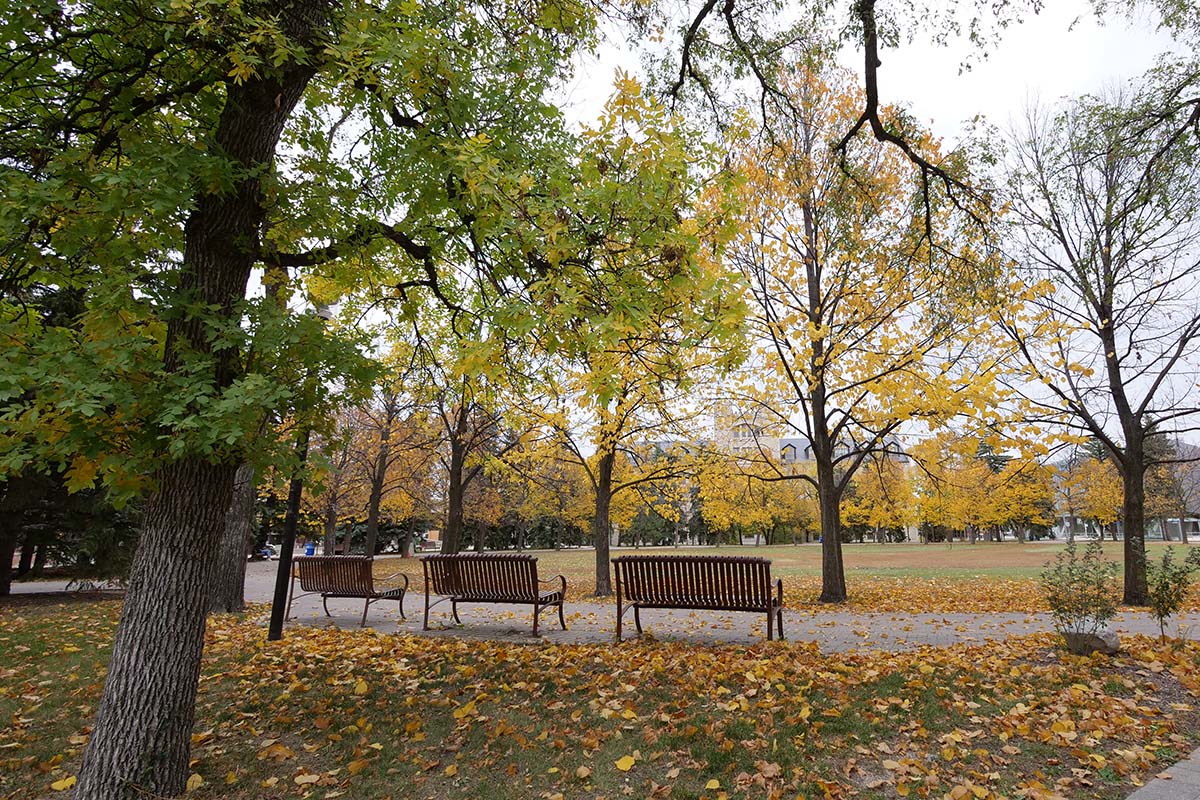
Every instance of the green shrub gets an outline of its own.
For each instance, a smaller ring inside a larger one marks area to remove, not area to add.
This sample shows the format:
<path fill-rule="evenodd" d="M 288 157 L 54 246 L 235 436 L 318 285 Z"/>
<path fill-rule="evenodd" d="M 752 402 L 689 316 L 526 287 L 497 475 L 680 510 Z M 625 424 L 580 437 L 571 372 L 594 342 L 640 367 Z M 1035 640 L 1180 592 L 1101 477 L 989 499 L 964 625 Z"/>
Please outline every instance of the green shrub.
<path fill-rule="evenodd" d="M 1159 563 L 1147 563 L 1147 592 L 1152 612 L 1160 626 L 1160 638 L 1165 640 L 1166 636 L 1165 631 L 1166 621 L 1180 610 L 1186 597 L 1192 581 L 1193 572 L 1200 569 L 1200 550 L 1192 550 L 1182 563 L 1176 563 L 1174 559 L 1174 547 L 1167 547 Z"/>
<path fill-rule="evenodd" d="M 1041 582 L 1051 609 L 1056 629 L 1061 633 L 1095 634 L 1104 629 L 1107 623 L 1116 614 L 1116 564 L 1103 560 L 1101 543 L 1097 540 L 1091 540 L 1080 557 L 1075 542 L 1071 542 L 1042 573 Z"/>

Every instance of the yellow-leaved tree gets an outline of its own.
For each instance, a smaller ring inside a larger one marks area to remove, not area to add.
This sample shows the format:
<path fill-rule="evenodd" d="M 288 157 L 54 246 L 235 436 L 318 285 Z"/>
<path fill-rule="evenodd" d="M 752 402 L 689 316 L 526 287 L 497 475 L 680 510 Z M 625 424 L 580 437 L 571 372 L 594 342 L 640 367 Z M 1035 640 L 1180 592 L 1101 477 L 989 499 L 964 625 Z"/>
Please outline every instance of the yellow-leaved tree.
<path fill-rule="evenodd" d="M 755 398 L 784 427 L 809 440 L 816 474 L 795 476 L 813 483 L 818 493 L 823 548 L 821 601 L 838 603 L 847 597 L 841 549 L 840 499 L 860 466 L 870 454 L 895 450 L 898 433 L 914 425 L 937 426 L 957 414 L 975 414 L 996 405 L 997 353 L 970 358 L 970 345 L 986 343 L 997 266 L 976 234 L 981 208 L 968 221 L 953 208 L 898 149 L 858 137 L 838 146 L 841 137 L 855 125 L 864 101 L 850 74 L 832 68 L 819 71 L 799 69 L 782 83 L 788 101 L 769 122 L 774 135 L 761 143 L 743 142 L 736 162 L 744 181 L 742 233 L 735 244 L 733 262 L 744 277 L 759 345 L 741 390 L 743 402 Z M 937 143 L 895 110 L 883 110 L 888 125 L 908 128 L 908 142 L 945 168 L 963 171 L 962 157 L 940 155 Z"/>
<path fill-rule="evenodd" d="M 623 77 L 596 126 L 585 129 L 575 184 L 564 192 L 546 226 L 546 257 L 558 267 L 530 288 L 529 296 L 544 314 L 538 334 L 549 364 L 546 382 L 556 401 L 544 420 L 557 431 L 562 447 L 572 454 L 590 483 L 596 499 L 591 530 L 596 556 L 596 594 L 612 594 L 609 554 L 613 497 L 641 484 L 679 473 L 679 461 L 661 457 L 662 443 L 688 435 L 678 422 L 689 406 L 688 389 L 711 370 L 720 370 L 740 359 L 743 306 L 738 284 L 724 269 L 720 259 L 732 222 L 724 202 L 698 203 L 713 183 L 715 154 L 679 119 L 646 95 L 635 79 Z M 616 474 L 623 459 L 632 467 L 625 478 Z"/>

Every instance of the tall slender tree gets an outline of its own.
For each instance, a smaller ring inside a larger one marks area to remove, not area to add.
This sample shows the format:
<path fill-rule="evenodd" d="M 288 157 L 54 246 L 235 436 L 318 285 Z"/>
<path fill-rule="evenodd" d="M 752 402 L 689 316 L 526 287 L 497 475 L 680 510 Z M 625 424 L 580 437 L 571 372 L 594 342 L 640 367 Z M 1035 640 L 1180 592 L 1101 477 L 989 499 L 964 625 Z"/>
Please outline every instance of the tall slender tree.
<path fill-rule="evenodd" d="M 786 79 L 787 110 L 769 121 L 776 134 L 742 148 L 738 168 L 745 174 L 743 230 L 733 249 L 733 261 L 744 277 L 758 349 L 747 371 L 739 403 L 756 404 L 773 428 L 788 428 L 810 443 L 815 474 L 777 470 L 776 480 L 808 480 L 818 493 L 822 542 L 822 602 L 843 602 L 847 596 L 841 544 L 840 500 L 860 466 L 872 454 L 890 450 L 904 425 L 938 425 L 957 414 L 980 414 L 994 403 L 995 354 L 973 358 L 969 350 L 983 342 L 995 286 L 995 259 L 980 258 L 981 244 L 971 223 L 956 217 L 945 195 L 938 196 L 898 149 L 872 141 L 838 142 L 842 132 L 854 125 L 863 94 L 846 72 L 799 70 Z M 885 111 L 892 125 L 906 125 L 899 111 Z M 963 159 L 946 157 L 947 170 Z M 924 151 L 937 149 L 925 138 Z"/>
<path fill-rule="evenodd" d="M 1018 347 L 1029 383 L 1020 386 L 1036 418 L 1061 421 L 1074 433 L 1093 437 L 1105 448 L 1123 482 L 1124 602 L 1135 605 L 1147 604 L 1145 549 L 1145 475 L 1155 461 L 1152 439 L 1197 428 L 1200 406 L 1191 377 L 1200 366 L 1200 182 L 1200 141 L 1179 126 L 1193 108 L 1172 106 L 1170 98 L 1186 91 L 1173 71 L 1163 67 L 1138 85 L 1106 97 L 1077 99 L 1052 112 L 1031 111 L 1013 137 L 1012 192 L 1014 254 L 1034 294 L 1024 313 L 1006 319 L 1004 329 Z"/>

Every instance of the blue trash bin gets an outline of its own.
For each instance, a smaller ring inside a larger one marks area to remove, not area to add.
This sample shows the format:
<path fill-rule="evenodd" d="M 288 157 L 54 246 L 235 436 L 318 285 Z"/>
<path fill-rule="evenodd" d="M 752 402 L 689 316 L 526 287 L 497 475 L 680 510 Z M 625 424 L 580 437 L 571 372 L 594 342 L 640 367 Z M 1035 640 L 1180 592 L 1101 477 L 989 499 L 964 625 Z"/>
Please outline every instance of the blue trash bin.
<path fill-rule="evenodd" d="M 315 542 L 310 541 L 306 544 L 304 552 L 306 556 L 313 556 L 315 553 Z"/>

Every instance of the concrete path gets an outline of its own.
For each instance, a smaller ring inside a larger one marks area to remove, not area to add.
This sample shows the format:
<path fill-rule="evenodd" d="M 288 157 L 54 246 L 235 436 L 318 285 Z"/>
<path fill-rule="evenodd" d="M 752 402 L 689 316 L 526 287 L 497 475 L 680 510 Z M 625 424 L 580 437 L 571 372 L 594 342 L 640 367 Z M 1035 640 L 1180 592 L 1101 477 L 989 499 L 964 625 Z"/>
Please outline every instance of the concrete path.
<path fill-rule="evenodd" d="M 813 642 L 824 652 L 842 652 L 859 649 L 896 650 L 961 643 L 981 643 L 994 639 L 1054 629 L 1048 613 L 952 613 L 940 614 L 856 613 L 828 609 L 784 611 L 784 632 L 789 642 Z M 416 589 L 405 597 L 406 620 L 401 619 L 394 602 L 373 603 L 367 625 L 381 632 L 532 642 L 531 612 L 525 607 L 498 605 L 459 605 L 462 626 L 455 625 L 448 602 L 436 606 L 431 613 L 431 632 L 422 632 L 423 592 Z M 708 643 L 752 644 L 765 637 L 765 616 L 733 612 L 648 610 L 642 613 L 644 631 L 658 638 Z M 540 625 L 544 643 L 605 643 L 615 637 L 615 603 L 571 602 L 566 605 L 567 632 L 560 629 L 555 611 L 544 611 Z M 290 624 L 327 625 L 356 629 L 364 606 L 357 600 L 329 600 L 330 617 L 325 616 L 319 597 L 308 596 L 296 600 Z M 246 596 L 249 602 L 271 602 L 277 562 L 252 562 L 247 569 Z M 1120 634 L 1158 635 L 1157 622 L 1143 611 L 1118 614 L 1112 625 Z M 1183 614 L 1171 621 L 1171 634 L 1200 640 L 1200 613 Z M 13 593 L 64 591 L 66 582 L 13 583 Z M 625 637 L 636 636 L 631 613 L 626 615 Z"/>
<path fill-rule="evenodd" d="M 1149 782 L 1129 796 L 1128 800 L 1200 800 L 1200 749 L 1197 749 L 1187 758 L 1159 774 L 1157 778 Z"/>

